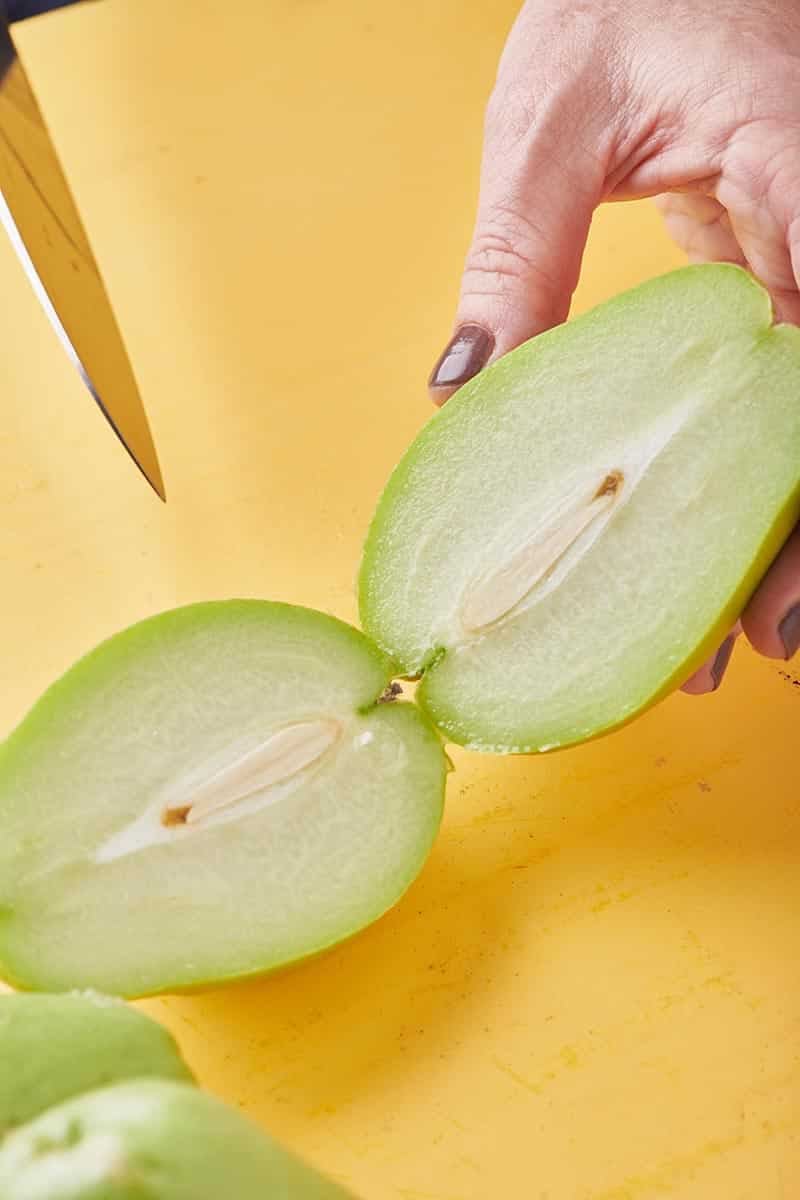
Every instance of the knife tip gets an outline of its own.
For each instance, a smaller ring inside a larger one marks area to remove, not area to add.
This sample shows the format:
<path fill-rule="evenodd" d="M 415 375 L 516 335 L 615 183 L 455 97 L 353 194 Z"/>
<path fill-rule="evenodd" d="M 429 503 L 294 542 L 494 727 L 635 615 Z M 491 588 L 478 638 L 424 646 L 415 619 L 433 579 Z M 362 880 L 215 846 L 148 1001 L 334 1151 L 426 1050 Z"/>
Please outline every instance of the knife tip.
<path fill-rule="evenodd" d="M 160 470 L 157 464 L 147 472 L 137 463 L 145 477 L 150 484 L 157 497 L 165 504 L 167 500 L 166 490 Z"/>

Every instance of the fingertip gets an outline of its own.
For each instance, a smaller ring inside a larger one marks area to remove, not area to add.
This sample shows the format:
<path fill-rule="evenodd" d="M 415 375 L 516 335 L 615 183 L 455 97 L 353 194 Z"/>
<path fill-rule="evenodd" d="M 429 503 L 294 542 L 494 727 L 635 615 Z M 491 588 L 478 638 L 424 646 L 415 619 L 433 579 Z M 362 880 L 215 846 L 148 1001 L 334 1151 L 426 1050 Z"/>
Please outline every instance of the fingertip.
<path fill-rule="evenodd" d="M 773 660 L 786 661 L 791 660 L 800 648 L 800 602 L 787 601 L 786 605 L 775 611 L 768 607 L 754 607 L 752 611 L 746 614 L 743 621 L 746 635 L 753 648 L 759 655 Z"/>
<path fill-rule="evenodd" d="M 752 615 L 746 614 L 743 620 L 745 634 L 748 641 L 757 654 L 768 659 L 784 661 L 792 657 L 793 651 L 788 651 L 779 633 L 780 620 L 757 612 Z"/>
<path fill-rule="evenodd" d="M 439 408 L 443 407 L 444 405 L 458 389 L 456 387 L 442 388 L 433 387 L 429 385 L 428 390 L 430 399 L 435 406 Z"/>
<path fill-rule="evenodd" d="M 745 634 L 756 652 L 767 658 L 785 661 L 793 657 L 800 647 L 800 530 L 795 529 L 776 558 L 751 600 L 742 618 Z"/>
<path fill-rule="evenodd" d="M 461 386 L 480 372 L 490 359 L 495 348 L 495 334 L 488 328 L 475 322 L 463 322 L 458 326 L 431 370 L 428 381 L 429 392 L 435 405 L 440 406 Z"/>
<path fill-rule="evenodd" d="M 718 690 L 722 684 L 732 656 L 740 627 L 738 624 L 736 629 L 721 643 L 715 655 L 704 663 L 682 686 L 680 690 L 686 694 L 694 696 L 710 694 Z"/>
<path fill-rule="evenodd" d="M 710 680 L 709 664 L 707 663 L 696 672 L 681 686 L 680 691 L 685 694 L 691 696 L 697 696 L 706 694 L 714 690 Z"/>
<path fill-rule="evenodd" d="M 785 614 L 778 625 L 778 632 L 784 653 L 783 657 L 788 660 L 794 657 L 800 647 L 800 602 L 793 605 Z"/>

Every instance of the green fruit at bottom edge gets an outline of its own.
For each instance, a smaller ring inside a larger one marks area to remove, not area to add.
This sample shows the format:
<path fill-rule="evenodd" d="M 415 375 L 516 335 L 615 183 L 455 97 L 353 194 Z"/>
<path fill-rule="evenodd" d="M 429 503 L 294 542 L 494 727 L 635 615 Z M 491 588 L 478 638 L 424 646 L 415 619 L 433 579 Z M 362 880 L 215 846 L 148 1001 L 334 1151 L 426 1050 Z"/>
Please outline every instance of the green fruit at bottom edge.
<path fill-rule="evenodd" d="M 129 1082 L 87 1094 L 54 1109 L 8 1136 L 0 1151 L 0 1200 L 345 1200 L 346 1193 L 283 1150 L 250 1121 L 199 1090 L 175 1082 Z"/>
<path fill-rule="evenodd" d="M 121 1002 L 91 993 L 32 996 L 12 995 L 0 996 L 0 1139 L 10 1129 L 28 1121 L 50 1107 L 79 1094 L 127 1079 L 153 1077 L 190 1082 L 192 1077 L 171 1035 L 159 1024 Z"/>
<path fill-rule="evenodd" d="M 399 662 L 405 675 L 424 673 L 419 702 L 449 739 L 481 751 L 540 752 L 595 737 L 628 721 L 686 679 L 726 635 L 800 513 L 800 329 L 772 324 L 768 295 L 746 272 L 729 264 L 685 268 L 643 285 L 519 347 L 470 381 L 431 419 L 398 465 L 379 503 L 365 547 L 360 583 L 361 620 L 366 633 Z"/>
<path fill-rule="evenodd" d="M 442 814 L 446 761 L 439 737 L 414 705 L 381 702 L 395 665 L 349 625 L 308 610 L 258 600 L 193 605 L 147 620 L 109 640 L 74 666 L 49 690 L 0 749 L 0 974 L 25 989 L 54 991 L 83 986 L 128 997 L 196 987 L 261 973 L 322 951 L 363 928 L 393 906 L 417 875 L 435 838 Z"/>

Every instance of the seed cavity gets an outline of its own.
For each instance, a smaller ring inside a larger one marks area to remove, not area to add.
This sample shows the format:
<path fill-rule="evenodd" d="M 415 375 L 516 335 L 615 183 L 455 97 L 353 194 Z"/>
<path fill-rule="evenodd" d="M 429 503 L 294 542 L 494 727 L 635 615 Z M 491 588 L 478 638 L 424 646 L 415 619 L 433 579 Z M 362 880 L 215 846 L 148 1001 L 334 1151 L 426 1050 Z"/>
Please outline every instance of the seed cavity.
<path fill-rule="evenodd" d="M 194 787 L 191 796 L 182 797 L 180 803 L 171 805 L 162 811 L 161 822 L 165 827 L 196 826 L 213 815 L 230 808 L 279 783 L 284 783 L 317 762 L 341 737 L 342 727 L 339 721 L 327 718 L 290 724 L 277 731 L 256 748 L 218 771 L 207 780 Z"/>
<path fill-rule="evenodd" d="M 232 746 L 218 752 L 212 762 L 195 761 L 184 775 L 171 780 L 132 821 L 115 832 L 93 852 L 92 862 L 106 864 L 149 848 L 185 839 L 212 827 L 251 817 L 287 799 L 305 779 L 304 773 L 314 769 L 344 736 L 346 727 L 343 721 L 325 717 L 291 723 L 276 729 L 258 744 L 247 749 Z"/>
<path fill-rule="evenodd" d="M 502 564 L 482 573 L 466 591 L 461 604 L 460 619 L 463 630 L 468 634 L 477 634 L 509 615 L 544 581 L 591 525 L 604 524 L 619 505 L 624 490 L 625 476 L 622 470 L 616 469 L 604 473 L 593 486 L 583 488 L 566 499 L 555 513 L 544 520 L 522 546 L 517 547 Z"/>

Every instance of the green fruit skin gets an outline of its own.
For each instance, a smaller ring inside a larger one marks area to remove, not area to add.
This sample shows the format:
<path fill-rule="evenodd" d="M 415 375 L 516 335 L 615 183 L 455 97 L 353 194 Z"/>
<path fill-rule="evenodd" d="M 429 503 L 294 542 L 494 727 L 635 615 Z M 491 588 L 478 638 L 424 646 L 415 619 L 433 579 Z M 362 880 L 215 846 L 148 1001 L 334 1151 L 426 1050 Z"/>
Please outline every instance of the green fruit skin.
<path fill-rule="evenodd" d="M 123 1081 L 150 1077 L 190 1083 L 193 1078 L 169 1032 L 144 1014 L 120 1002 L 92 993 L 32 996 L 14 995 L 0 996 L 0 1139 L 11 1129 L 28 1122 L 47 1109 L 80 1094 Z"/>
<path fill-rule="evenodd" d="M 345 1200 L 349 1194 L 293 1157 L 246 1118 L 194 1087 L 167 1081 L 135 1081 L 92 1092 L 53 1109 L 8 1136 L 0 1150 L 0 1200 Z"/>

